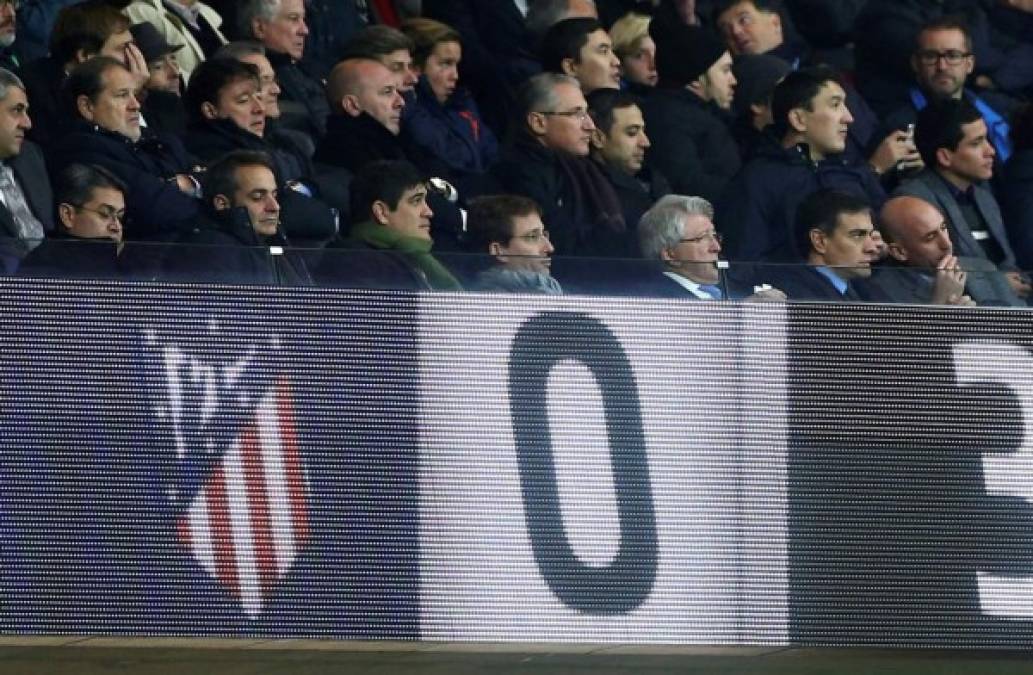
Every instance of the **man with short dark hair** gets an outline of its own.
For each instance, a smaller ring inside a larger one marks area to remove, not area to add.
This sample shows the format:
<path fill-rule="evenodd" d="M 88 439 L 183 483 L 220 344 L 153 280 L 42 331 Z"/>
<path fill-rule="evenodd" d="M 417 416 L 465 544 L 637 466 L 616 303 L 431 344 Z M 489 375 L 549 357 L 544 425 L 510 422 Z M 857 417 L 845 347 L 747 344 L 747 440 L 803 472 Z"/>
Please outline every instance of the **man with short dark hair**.
<path fill-rule="evenodd" d="M 413 42 L 406 34 L 393 27 L 381 25 L 367 27 L 355 34 L 347 43 L 341 56 L 341 60 L 358 59 L 369 59 L 379 61 L 395 74 L 397 80 L 396 87 L 404 97 L 412 92 L 418 79 L 413 67 Z"/>
<path fill-rule="evenodd" d="M 665 25 L 655 20 L 650 25 L 650 33 L 657 46 L 656 66 L 659 78 L 656 89 L 641 106 L 654 143 L 651 160 L 670 182 L 672 189 L 679 194 L 698 195 L 713 201 L 739 169 L 741 163 L 736 142 L 731 133 L 729 112 L 733 101 L 736 81 L 731 69 L 733 60 L 724 45 L 707 30 L 682 24 Z"/>
<path fill-rule="evenodd" d="M 1017 271 L 1015 256 L 1007 236 L 998 204 L 987 183 L 993 176 L 995 151 L 989 139 L 986 123 L 978 109 L 965 98 L 955 99 L 951 98 L 932 103 L 919 113 L 915 132 L 916 144 L 927 166 L 925 170 L 898 188 L 893 195 L 910 195 L 923 199 L 938 208 L 946 217 L 953 243 L 959 255 L 986 259 L 1004 271 L 1016 294 L 1023 299 L 1029 296 L 1031 288 L 1024 276 Z"/>
<path fill-rule="evenodd" d="M 148 76 L 145 58 L 135 45 L 130 30 L 130 20 L 114 7 L 102 2 L 82 2 L 61 9 L 51 35 L 49 56 L 34 61 L 26 65 L 22 71 L 33 116 L 33 128 L 29 137 L 47 150 L 60 139 L 75 118 L 69 116 L 61 94 L 63 84 L 69 73 L 78 65 L 95 56 L 106 56 L 118 60 L 130 69 L 135 89 L 142 87 Z"/>
<path fill-rule="evenodd" d="M 808 266 L 786 267 L 779 278 L 778 285 L 791 300 L 858 301 L 862 299 L 853 285 L 854 280 L 868 278 L 871 274 L 871 265 L 878 255 L 878 244 L 869 204 L 863 199 L 853 194 L 832 189 L 821 189 L 811 194 L 801 202 L 796 214 L 795 233 L 798 240 L 798 250 L 805 251 L 803 260 Z"/>
<path fill-rule="evenodd" d="M 90 59 L 73 70 L 65 84 L 66 105 L 76 121 L 60 144 L 54 147 L 50 156 L 50 169 L 56 174 L 71 163 L 97 164 L 111 171 L 127 185 L 126 198 L 127 220 L 124 225 L 126 239 L 154 238 L 177 232 L 185 225 L 189 225 L 199 212 L 199 185 L 193 177 L 194 163 L 176 137 L 169 135 L 157 135 L 141 129 L 140 106 L 134 94 L 136 85 L 131 71 L 118 60 L 103 56 Z"/>
<path fill-rule="evenodd" d="M 552 26 L 544 36 L 540 50 L 543 70 L 573 76 L 579 81 L 583 92 L 586 96 L 600 88 L 620 88 L 620 61 L 613 52 L 611 39 L 598 20 L 591 18 L 570 18 L 559 22 Z"/>
<path fill-rule="evenodd" d="M 238 15 L 241 36 L 260 42 L 266 49 L 266 55 L 276 72 L 281 92 L 280 105 L 285 125 L 306 132 L 317 142 L 326 132 L 326 119 L 330 111 L 320 82 L 306 73 L 299 64 L 304 55 L 307 37 L 309 33 L 304 0 L 248 0 L 241 6 Z"/>
<path fill-rule="evenodd" d="M 265 153 L 244 150 L 229 153 L 211 165 L 205 175 L 205 209 L 190 232 L 183 235 L 166 260 L 165 275 L 171 280 L 282 285 L 309 285 L 311 280 L 303 260 L 293 252 L 285 249 L 288 243 L 281 227 L 281 211 L 273 164 Z"/>
<path fill-rule="evenodd" d="M 846 94 L 833 71 L 825 68 L 811 68 L 790 73 L 776 87 L 772 97 L 772 133 L 725 191 L 718 208 L 718 225 L 726 235 L 728 255 L 731 260 L 747 262 L 771 262 L 800 260 L 808 250 L 796 250 L 793 235 L 797 207 L 806 196 L 823 187 L 834 187 L 865 198 L 868 203 L 879 208 L 886 197 L 877 177 L 867 168 L 851 164 L 840 156 L 846 145 L 847 132 L 853 119 L 846 103 Z"/>
<path fill-rule="evenodd" d="M 990 139 L 1000 162 L 1007 161 L 1011 152 L 1007 115 L 1012 112 L 1011 107 L 998 109 L 965 85 L 976 67 L 971 36 L 967 27 L 958 17 L 943 17 L 926 23 L 915 37 L 915 48 L 910 60 L 915 83 L 907 92 L 907 101 L 885 119 L 888 127 L 900 129 L 916 122 L 918 112 L 926 107 L 930 100 L 966 98 L 978 109 L 987 125 Z M 997 96 L 994 103 L 1003 103 L 1002 97 Z"/>
<path fill-rule="evenodd" d="M 587 96 L 588 107 L 596 128 L 591 141 L 591 157 L 599 163 L 621 202 L 626 223 L 637 223 L 643 214 L 661 197 L 671 192 L 670 184 L 661 173 L 648 165 L 646 159 L 651 143 L 646 133 L 646 126 L 636 98 L 629 94 L 613 89 L 600 89 Z M 629 233 L 633 236 L 635 231 L 629 227 Z"/>
<path fill-rule="evenodd" d="M 472 251 L 492 256 L 493 264 L 479 273 L 474 286 L 476 290 L 552 294 L 562 294 L 562 287 L 549 273 L 551 262 L 550 257 L 554 250 L 549 233 L 541 218 L 540 210 L 533 200 L 517 195 L 489 195 L 470 200 L 467 220 L 468 236 Z"/>
<path fill-rule="evenodd" d="M 79 164 L 72 164 L 65 168 L 56 179 L 57 229 L 24 259 L 17 272 L 23 276 L 69 278 L 122 278 L 142 273 L 142 260 L 138 259 L 135 266 L 129 262 L 134 256 L 123 256 L 123 235 L 122 224 L 125 218 L 125 184 L 103 167 Z"/>
<path fill-rule="evenodd" d="M 18 77 L 9 71 L 0 68 L 0 271 L 11 273 L 21 258 L 38 245 L 46 233 L 54 230 L 53 212 L 53 198 L 42 151 L 24 137 L 32 125 L 24 85 Z"/>
<path fill-rule="evenodd" d="M 458 281 L 431 253 L 434 242 L 431 236 L 430 220 L 434 213 L 427 204 L 428 188 L 425 178 L 414 165 L 404 161 L 375 161 L 362 166 L 351 184 L 353 223 L 348 237 L 328 245 L 319 277 L 323 283 L 338 286 L 410 290 L 461 290 Z"/>

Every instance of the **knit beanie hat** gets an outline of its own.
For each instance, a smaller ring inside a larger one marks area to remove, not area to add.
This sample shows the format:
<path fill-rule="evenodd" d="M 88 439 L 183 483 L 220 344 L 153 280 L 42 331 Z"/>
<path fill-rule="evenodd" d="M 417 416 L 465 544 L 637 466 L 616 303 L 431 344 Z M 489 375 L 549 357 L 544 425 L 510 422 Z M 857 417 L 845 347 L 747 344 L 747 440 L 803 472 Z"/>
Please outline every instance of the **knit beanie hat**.
<path fill-rule="evenodd" d="M 697 26 L 692 26 L 679 22 L 666 22 L 655 19 L 650 23 L 649 32 L 656 45 L 656 67 L 661 85 L 681 87 L 693 82 L 703 74 L 727 51 L 727 47 L 710 31 Z"/>

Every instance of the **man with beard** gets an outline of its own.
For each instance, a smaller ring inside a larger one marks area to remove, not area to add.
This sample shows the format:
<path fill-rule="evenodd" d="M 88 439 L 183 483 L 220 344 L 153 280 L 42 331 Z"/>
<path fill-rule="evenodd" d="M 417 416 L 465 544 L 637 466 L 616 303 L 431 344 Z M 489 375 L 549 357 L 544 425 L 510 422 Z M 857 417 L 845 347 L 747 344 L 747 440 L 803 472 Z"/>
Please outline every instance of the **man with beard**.
<path fill-rule="evenodd" d="M 670 182 L 675 193 L 701 196 L 713 202 L 741 166 L 737 143 L 731 133 L 729 112 L 733 101 L 736 81 L 732 71 L 732 58 L 725 46 L 707 30 L 682 24 L 667 25 L 655 20 L 650 25 L 650 33 L 657 46 L 656 65 L 659 77 L 656 89 L 643 103 L 642 110 L 654 144 L 651 160 Z"/>
<path fill-rule="evenodd" d="M 900 129 L 915 123 L 918 113 L 932 100 L 965 98 L 977 108 L 987 126 L 990 141 L 994 148 L 999 162 L 1005 162 L 1010 156 L 1012 147 L 1009 138 L 1009 128 L 1007 117 L 1012 111 L 1008 101 L 1001 97 L 994 97 L 993 104 L 965 86 L 975 67 L 975 57 L 968 28 L 957 17 L 945 17 L 927 23 L 915 37 L 915 48 L 910 61 L 916 84 L 907 91 L 908 101 L 885 119 L 888 128 Z M 999 110 L 994 104 L 1003 104 Z"/>

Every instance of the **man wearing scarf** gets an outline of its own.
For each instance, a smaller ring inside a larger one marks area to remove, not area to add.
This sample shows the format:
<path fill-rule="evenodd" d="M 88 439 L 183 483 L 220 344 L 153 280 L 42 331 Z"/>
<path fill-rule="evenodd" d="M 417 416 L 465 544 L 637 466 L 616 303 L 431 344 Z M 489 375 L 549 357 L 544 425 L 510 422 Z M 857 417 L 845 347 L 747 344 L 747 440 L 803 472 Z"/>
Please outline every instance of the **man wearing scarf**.
<path fill-rule="evenodd" d="M 590 139 L 595 129 L 578 81 L 571 76 L 543 72 L 527 81 L 519 93 L 520 125 L 510 144 L 506 147 L 491 174 L 503 192 L 522 195 L 532 199 L 542 207 L 542 220 L 548 225 L 557 254 L 563 256 L 634 256 L 637 252 L 629 251 L 625 223 L 619 198 L 600 167 L 589 157 Z"/>
<path fill-rule="evenodd" d="M 363 166 L 351 183 L 353 224 L 348 237 L 329 245 L 317 277 L 323 283 L 336 286 L 406 290 L 461 290 L 460 284 L 448 269 L 432 255 L 433 240 L 430 233 L 430 222 L 433 212 L 427 204 L 428 189 L 425 178 L 410 162 L 393 160 L 378 160 Z"/>

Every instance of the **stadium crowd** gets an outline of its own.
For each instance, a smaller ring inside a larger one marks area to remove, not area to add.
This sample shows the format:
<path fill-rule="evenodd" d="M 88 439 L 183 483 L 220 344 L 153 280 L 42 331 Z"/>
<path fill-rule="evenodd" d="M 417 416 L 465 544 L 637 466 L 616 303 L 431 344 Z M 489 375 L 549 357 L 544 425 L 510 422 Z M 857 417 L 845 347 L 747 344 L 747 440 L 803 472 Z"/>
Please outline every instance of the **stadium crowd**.
<path fill-rule="evenodd" d="M 5 274 L 415 289 L 601 293 L 696 299 L 827 300 L 1023 306 L 1033 297 L 1028 271 L 1033 262 L 1033 0 L 210 0 L 0 0 L 0 263 Z"/>

